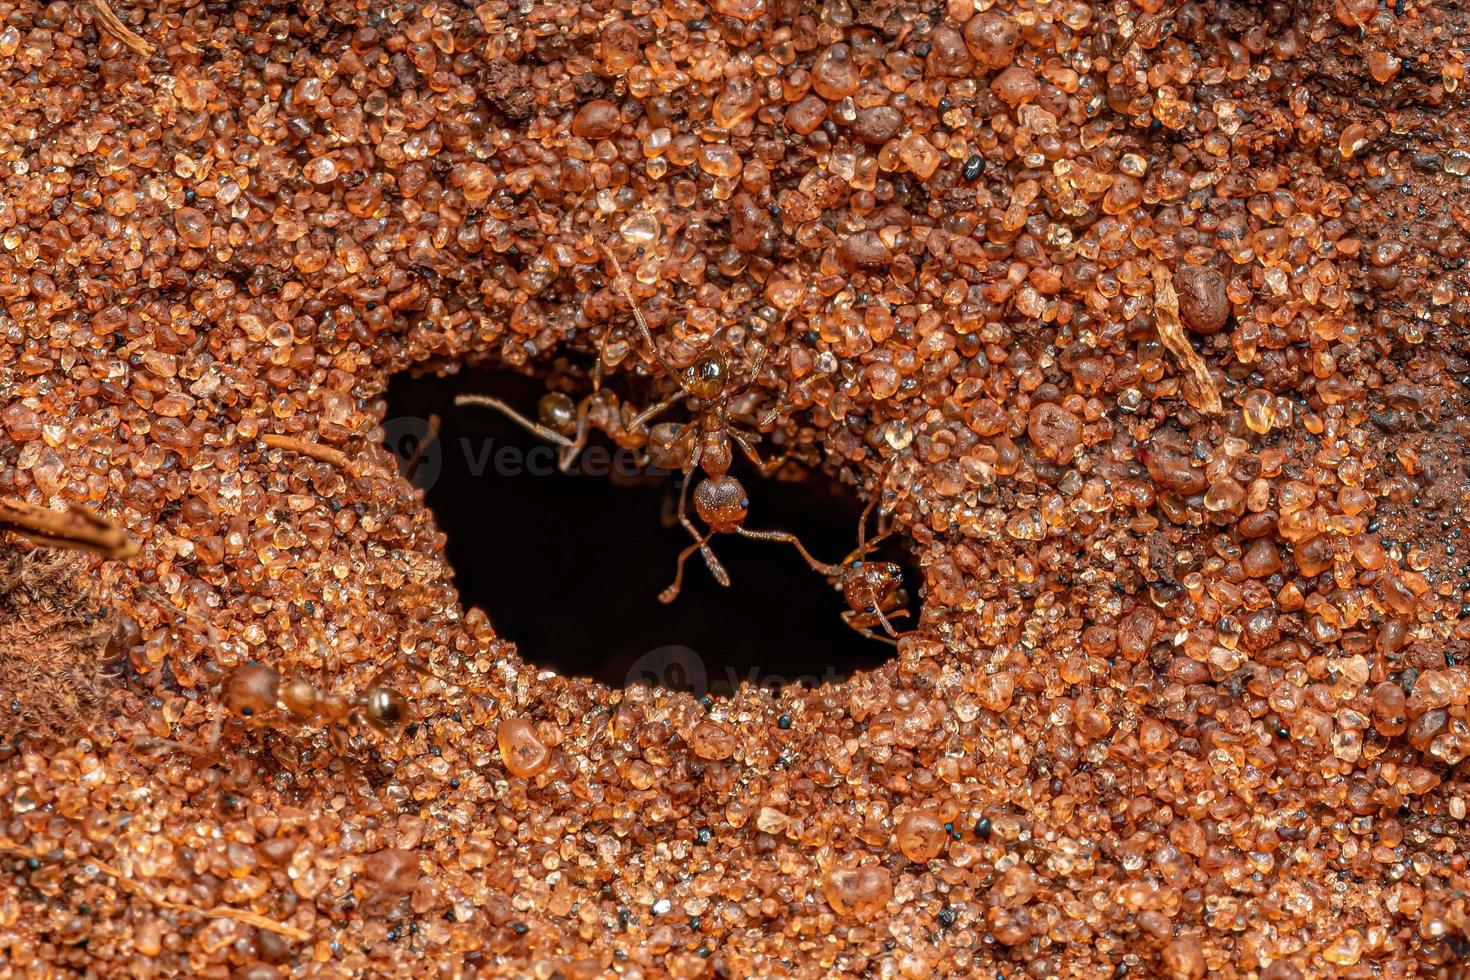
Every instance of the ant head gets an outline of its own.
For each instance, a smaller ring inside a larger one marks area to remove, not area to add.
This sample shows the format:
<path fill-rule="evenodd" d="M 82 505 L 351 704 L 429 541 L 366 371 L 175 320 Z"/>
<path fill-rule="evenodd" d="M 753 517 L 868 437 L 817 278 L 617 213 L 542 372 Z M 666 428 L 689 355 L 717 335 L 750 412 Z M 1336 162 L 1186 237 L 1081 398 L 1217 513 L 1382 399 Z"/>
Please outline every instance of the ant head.
<path fill-rule="evenodd" d="M 742 526 L 747 515 L 749 502 L 745 489 L 736 478 L 726 475 L 705 478 L 695 487 L 694 494 L 696 509 L 701 520 L 715 532 L 726 533 Z"/>
<path fill-rule="evenodd" d="M 894 563 L 854 560 L 844 567 L 841 582 L 841 590 L 851 606 L 858 609 L 881 604 L 883 600 L 897 592 L 903 581 L 902 567 Z"/>
<path fill-rule="evenodd" d="M 562 392 L 547 392 L 538 402 L 538 417 L 541 424 L 547 428 L 560 434 L 569 436 L 576 430 L 576 407 L 571 397 Z"/>
<path fill-rule="evenodd" d="M 406 698 L 395 689 L 380 685 L 375 685 L 366 692 L 363 703 L 366 719 L 373 727 L 385 732 L 396 730 L 407 722 L 410 714 L 410 709 Z"/>
<path fill-rule="evenodd" d="M 709 350 L 699 356 L 692 365 L 683 372 L 682 386 L 693 395 L 699 398 L 708 400 L 718 397 L 725 389 L 728 373 L 728 361 L 720 350 Z"/>
<path fill-rule="evenodd" d="M 258 663 L 251 663 L 233 669 L 224 682 L 223 697 L 226 708 L 233 713 L 248 718 L 275 709 L 280 691 L 280 675 L 274 670 Z"/>

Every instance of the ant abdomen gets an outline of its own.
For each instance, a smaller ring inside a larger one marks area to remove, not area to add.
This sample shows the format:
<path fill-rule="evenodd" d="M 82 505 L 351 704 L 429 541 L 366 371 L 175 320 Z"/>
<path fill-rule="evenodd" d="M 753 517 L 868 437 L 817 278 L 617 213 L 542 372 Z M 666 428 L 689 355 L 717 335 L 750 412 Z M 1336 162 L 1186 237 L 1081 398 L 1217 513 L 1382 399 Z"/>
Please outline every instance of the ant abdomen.
<path fill-rule="evenodd" d="M 366 694 L 364 708 L 368 722 L 380 730 L 392 730 L 400 728 L 408 722 L 410 715 L 410 709 L 406 698 L 395 689 L 382 686 L 373 686 Z"/>
<path fill-rule="evenodd" d="M 547 428 L 564 436 L 570 436 L 575 433 L 577 426 L 577 407 L 571 397 L 562 392 L 551 391 L 543 395 L 538 403 L 538 420 Z"/>

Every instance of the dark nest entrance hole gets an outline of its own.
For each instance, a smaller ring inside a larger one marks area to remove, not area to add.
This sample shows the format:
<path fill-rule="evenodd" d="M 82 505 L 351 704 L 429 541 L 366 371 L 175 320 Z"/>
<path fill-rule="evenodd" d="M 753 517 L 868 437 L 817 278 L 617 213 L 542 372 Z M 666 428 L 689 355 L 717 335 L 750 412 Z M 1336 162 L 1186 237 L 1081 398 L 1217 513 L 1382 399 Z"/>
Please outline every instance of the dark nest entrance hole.
<path fill-rule="evenodd" d="M 464 605 L 483 608 L 500 634 L 515 642 L 524 658 L 535 665 L 617 686 L 642 682 L 716 696 L 730 693 L 744 681 L 769 686 L 834 682 L 884 663 L 895 647 L 860 635 L 841 620 L 847 604 L 824 577 L 810 569 L 790 545 L 719 535 L 711 541 L 733 584 L 720 588 L 696 553 L 687 563 L 682 592 L 672 604 L 662 604 L 657 596 L 672 580 L 677 554 L 691 539 L 674 520 L 679 476 L 637 473 L 630 455 L 596 433 L 572 476 L 557 471 L 552 447 L 496 411 L 453 403 L 459 393 L 497 396 L 532 419 L 545 386 L 534 378 L 503 370 L 466 370 L 448 377 L 398 375 L 389 383 L 386 428 L 388 445 L 407 463 L 433 415 L 440 419 L 438 435 L 420 454 L 415 478 L 447 539 L 447 552 Z M 854 549 L 861 504 L 854 492 L 817 473 L 796 480 L 763 478 L 742 460 L 731 471 L 745 483 L 751 502 L 747 527 L 794 532 L 821 561 L 837 562 Z M 894 623 L 899 630 L 912 628 L 918 580 L 906 551 L 892 535 L 868 557 L 903 564 L 911 614 Z M 667 419 L 682 422 L 688 415 L 676 406 Z"/>

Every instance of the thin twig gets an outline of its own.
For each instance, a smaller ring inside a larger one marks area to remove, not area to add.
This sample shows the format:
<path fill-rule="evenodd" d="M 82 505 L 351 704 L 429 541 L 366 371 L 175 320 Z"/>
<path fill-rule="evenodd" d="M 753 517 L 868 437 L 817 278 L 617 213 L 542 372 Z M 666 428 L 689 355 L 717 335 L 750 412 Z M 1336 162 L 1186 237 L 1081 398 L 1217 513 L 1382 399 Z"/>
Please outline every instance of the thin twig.
<path fill-rule="evenodd" d="M 1168 349 L 1179 359 L 1192 376 L 1198 392 L 1199 404 L 1191 403 L 1199 410 L 1208 414 L 1217 414 L 1223 411 L 1221 399 L 1205 361 L 1193 348 L 1184 332 L 1180 319 L 1178 300 L 1170 272 L 1157 262 L 1153 268 L 1155 287 L 1154 309 L 1160 338 Z"/>
<path fill-rule="evenodd" d="M 682 376 L 666 359 L 654 340 L 650 329 L 638 302 L 632 293 L 630 285 L 616 256 L 607 245 L 599 242 L 599 246 L 613 267 L 614 273 L 613 286 L 629 304 L 636 324 L 655 358 L 664 370 L 667 376 L 677 381 Z"/>
<path fill-rule="evenodd" d="M 105 862 L 91 858 L 83 858 L 81 862 L 92 866 L 113 878 L 119 887 L 143 898 L 160 908 L 172 911 L 195 914 L 212 919 L 229 918 L 298 941 L 308 941 L 312 935 L 302 929 L 284 924 L 257 913 L 226 906 L 207 908 L 172 901 L 156 895 L 151 888 L 124 875 L 120 870 Z M 47 860 L 46 854 L 27 849 L 9 840 L 0 838 L 0 850 L 40 860 Z"/>
<path fill-rule="evenodd" d="M 136 53 L 145 57 L 153 55 L 155 49 L 152 44 L 129 28 L 116 14 L 105 0 L 91 0 L 92 5 L 99 28 L 115 37 L 125 46 Z"/>
<path fill-rule="evenodd" d="M 139 550 L 138 544 L 129 537 L 120 525 L 78 504 L 69 504 L 67 511 L 59 511 L 9 498 L 0 498 L 0 529 L 9 530 L 38 545 L 93 552 L 111 559 L 123 560 L 135 556 Z"/>
<path fill-rule="evenodd" d="M 283 435 L 265 434 L 259 438 L 267 447 L 295 452 L 317 459 L 343 469 L 348 468 L 349 458 L 345 453 L 332 447 L 318 443 Z"/>

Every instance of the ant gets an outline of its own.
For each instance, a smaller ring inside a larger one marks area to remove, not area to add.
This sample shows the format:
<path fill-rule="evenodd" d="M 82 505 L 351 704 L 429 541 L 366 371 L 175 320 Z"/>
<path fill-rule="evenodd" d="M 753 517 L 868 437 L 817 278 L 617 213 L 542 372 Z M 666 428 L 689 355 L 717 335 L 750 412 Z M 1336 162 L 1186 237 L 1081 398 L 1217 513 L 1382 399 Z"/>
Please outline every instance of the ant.
<path fill-rule="evenodd" d="M 868 519 L 882 493 L 882 487 L 892 466 L 891 460 L 879 480 L 878 487 L 866 505 L 859 520 L 857 548 L 839 563 L 826 569 L 827 577 L 842 594 L 850 609 L 840 614 L 844 622 L 864 637 L 894 644 L 904 635 L 896 632 L 891 620 L 908 615 L 906 591 L 902 589 L 903 570 L 897 563 L 863 560 L 867 553 L 894 530 L 891 526 L 871 541 L 864 540 Z M 872 630 L 874 626 L 881 626 L 888 636 L 881 636 Z"/>
<path fill-rule="evenodd" d="M 661 603 L 673 603 L 681 589 L 685 561 L 698 550 L 719 585 L 729 586 L 728 574 L 708 546 L 715 534 L 733 533 L 750 539 L 791 543 L 813 569 L 826 575 L 832 567 L 814 558 L 795 535 L 781 530 L 752 530 L 744 526 L 750 502 L 743 484 L 728 473 L 736 447 L 766 476 L 785 463 L 785 456 L 769 461 L 762 460 L 755 446 L 758 437 L 736 428 L 729 418 L 729 403 L 753 387 L 767 356 L 764 347 L 757 355 L 745 384 L 734 386 L 729 358 L 718 343 L 724 328 L 717 330 L 686 369 L 678 370 L 661 353 L 615 254 L 604 244 L 602 250 L 615 270 L 614 286 L 628 303 L 642 337 L 666 375 L 678 383 L 680 390 L 640 416 L 643 420 L 685 399 L 693 400 L 695 419 L 689 423 L 662 422 L 653 426 L 649 432 L 648 455 L 654 465 L 683 473 L 676 517 L 695 540 L 677 556 L 675 581 L 658 595 Z M 709 529 L 702 535 L 687 515 L 688 490 L 696 469 L 703 474 L 693 490 L 695 512 Z"/>
<path fill-rule="evenodd" d="M 335 740 L 338 729 L 334 726 L 366 724 L 382 735 L 395 738 L 408 724 L 413 714 L 407 699 L 399 690 L 384 683 L 382 673 L 361 693 L 350 698 L 324 691 L 299 675 L 284 677 L 273 668 L 253 661 L 227 670 L 222 685 L 222 703 L 228 712 L 250 722 L 258 720 L 269 726 L 273 715 L 300 724 L 331 729 Z M 205 741 L 198 745 L 174 740 L 151 737 L 139 740 L 140 749 L 168 747 L 203 756 L 218 747 L 224 720 L 216 715 Z"/>
<path fill-rule="evenodd" d="M 538 401 L 537 420 L 529 419 L 499 398 L 477 393 L 467 393 L 456 396 L 454 403 L 457 407 L 474 406 L 496 410 L 540 438 L 558 447 L 558 469 L 564 473 L 570 473 L 593 428 L 603 431 L 620 447 L 636 450 L 646 446 L 649 439 L 647 422 L 682 399 L 683 394 L 656 404 L 639 413 L 630 415 L 630 406 L 620 401 L 614 392 L 601 388 L 602 360 L 600 355 L 593 373 L 593 390 L 578 401 L 561 391 L 549 391 Z"/>
<path fill-rule="evenodd" d="M 395 737 L 412 721 L 413 713 L 405 694 L 384 681 L 400 662 L 419 673 L 445 680 L 414 658 L 402 656 L 373 678 L 362 693 L 350 698 L 324 691 L 300 675 L 284 677 L 273 668 L 254 661 L 228 669 L 221 684 L 221 701 L 226 711 L 250 722 L 257 720 L 268 724 L 273 715 L 304 725 L 329 728 L 336 738 L 337 726 L 365 724 L 384 736 Z M 223 730 L 223 718 L 216 714 L 207 739 L 199 745 L 168 739 L 148 737 L 137 741 L 140 749 L 167 747 L 198 755 L 206 755 L 217 747 Z M 200 622 L 214 638 L 214 627 L 185 610 L 176 607 L 144 585 L 138 589 L 181 618 Z"/>
<path fill-rule="evenodd" d="M 359 723 L 365 722 L 381 734 L 395 736 L 412 717 L 408 701 L 400 691 L 384 684 L 382 674 L 372 681 L 364 693 L 351 698 L 325 692 L 300 676 L 283 678 L 274 668 L 253 662 L 233 668 L 227 673 L 222 687 L 223 702 L 227 710 L 243 718 L 250 719 L 266 715 L 275 710 L 298 722 L 324 727 L 346 722 Z"/>

